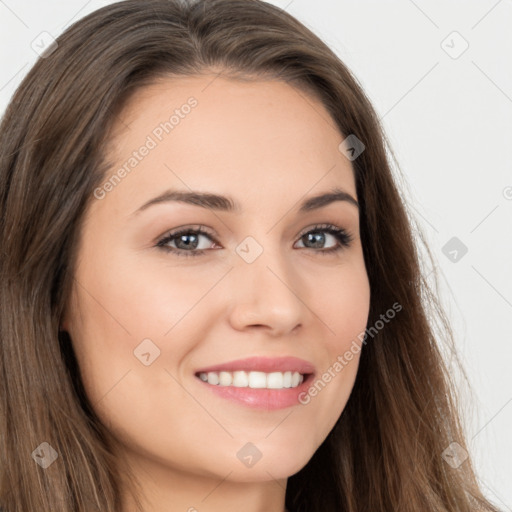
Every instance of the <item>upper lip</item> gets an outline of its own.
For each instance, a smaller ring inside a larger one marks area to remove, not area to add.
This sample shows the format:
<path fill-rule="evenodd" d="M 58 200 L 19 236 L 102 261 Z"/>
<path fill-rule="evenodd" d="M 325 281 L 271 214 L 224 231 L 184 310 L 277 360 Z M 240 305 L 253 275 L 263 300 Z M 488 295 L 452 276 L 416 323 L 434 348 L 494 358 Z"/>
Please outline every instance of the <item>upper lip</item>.
<path fill-rule="evenodd" d="M 199 369 L 196 373 L 202 373 L 226 371 L 232 372 L 235 371 L 259 371 L 267 373 L 272 372 L 285 372 L 287 371 L 298 372 L 302 374 L 308 374 L 316 372 L 313 364 L 305 360 L 295 357 L 290 356 L 280 357 L 268 357 L 256 356 L 251 358 L 240 359 Z"/>

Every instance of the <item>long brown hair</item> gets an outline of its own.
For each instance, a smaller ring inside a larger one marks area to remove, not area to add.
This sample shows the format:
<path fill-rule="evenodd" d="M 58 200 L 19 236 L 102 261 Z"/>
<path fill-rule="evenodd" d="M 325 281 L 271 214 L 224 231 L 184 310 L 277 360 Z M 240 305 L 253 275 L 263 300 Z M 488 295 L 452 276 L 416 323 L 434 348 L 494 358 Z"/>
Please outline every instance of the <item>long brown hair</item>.
<path fill-rule="evenodd" d="M 442 455 L 452 445 L 467 451 L 454 384 L 439 345 L 444 341 L 454 353 L 453 338 L 447 319 L 421 268 L 421 257 L 413 235 L 428 248 L 396 185 L 390 161 L 392 154 L 375 112 L 360 85 L 330 48 L 291 15 L 259 0 L 129 0 L 104 7 L 75 23 L 56 40 L 58 46 L 38 60 L 21 84 L 8 107 L 0 127 L 0 431 L 0 502 L 6 512 L 120 510 L 120 467 L 112 452 L 113 441 L 84 393 L 69 336 L 58 327 L 70 293 L 82 219 L 95 189 L 105 179 L 107 136 L 122 107 L 133 92 L 161 77 L 199 74 L 217 68 L 225 75 L 244 79 L 271 78 L 296 84 L 305 94 L 315 94 L 325 105 L 341 138 L 354 134 L 366 148 L 352 163 L 360 206 L 360 233 L 371 290 L 369 326 L 374 326 L 394 302 L 402 306 L 400 313 L 363 346 L 357 377 L 349 401 L 332 431 L 304 468 L 287 480 L 286 505 L 293 512 L 431 511 L 442 512 L 498 511 L 482 494 L 469 457 L 455 468 Z M 38 450 L 49 450 L 47 443 L 59 453 L 56 461 L 44 470 L 35 462 Z"/>

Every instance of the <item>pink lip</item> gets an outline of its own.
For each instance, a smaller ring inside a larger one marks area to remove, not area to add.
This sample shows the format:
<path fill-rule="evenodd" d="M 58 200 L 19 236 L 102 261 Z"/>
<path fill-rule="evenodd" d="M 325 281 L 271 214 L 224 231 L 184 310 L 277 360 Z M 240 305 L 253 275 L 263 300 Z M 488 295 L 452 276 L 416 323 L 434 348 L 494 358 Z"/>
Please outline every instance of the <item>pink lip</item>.
<path fill-rule="evenodd" d="M 198 382 L 209 389 L 214 393 L 223 398 L 251 408 L 270 410 L 280 409 L 300 404 L 299 398 L 301 393 L 305 393 L 314 377 L 315 369 L 311 363 L 295 357 L 280 357 L 276 358 L 258 357 L 249 358 L 203 368 L 196 372 Z M 210 384 L 199 379 L 198 374 L 211 372 L 229 371 L 261 371 L 268 373 L 275 371 L 285 372 L 287 371 L 298 372 L 304 375 L 304 381 L 298 386 L 294 388 L 272 389 L 254 389 L 246 387 L 223 386 Z"/>
<path fill-rule="evenodd" d="M 251 357 L 249 358 L 236 360 L 225 363 L 203 368 L 196 371 L 196 374 L 202 373 L 226 371 L 261 371 L 266 373 L 279 371 L 283 372 L 290 371 L 305 374 L 315 373 L 315 369 L 312 364 L 302 359 L 294 357 L 277 357 L 273 358 L 265 357 Z"/>
<path fill-rule="evenodd" d="M 229 386 L 212 385 L 197 378 L 200 385 L 206 386 L 214 393 L 223 398 L 255 409 L 272 410 L 281 409 L 300 404 L 299 397 L 304 396 L 311 384 L 314 375 L 309 374 L 301 384 L 295 388 L 273 389 L 263 389 L 241 388 Z"/>

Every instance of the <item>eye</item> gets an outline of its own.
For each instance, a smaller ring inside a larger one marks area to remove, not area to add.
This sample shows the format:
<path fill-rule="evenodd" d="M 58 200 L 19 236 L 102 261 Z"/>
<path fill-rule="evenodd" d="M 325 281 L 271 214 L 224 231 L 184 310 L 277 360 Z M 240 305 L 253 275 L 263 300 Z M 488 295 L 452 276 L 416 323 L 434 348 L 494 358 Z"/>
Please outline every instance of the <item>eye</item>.
<path fill-rule="evenodd" d="M 323 225 L 318 225 L 308 231 L 300 237 L 299 241 L 306 240 L 306 243 L 311 243 L 314 245 L 313 249 L 318 248 L 318 246 L 324 244 L 326 239 L 326 235 L 322 233 L 328 233 L 329 236 L 337 241 L 337 245 L 322 250 L 316 251 L 324 255 L 334 253 L 342 250 L 345 248 L 349 247 L 354 238 L 343 228 L 337 228 L 336 226 L 329 224 L 325 224 Z"/>
<path fill-rule="evenodd" d="M 171 252 L 178 256 L 199 256 L 205 253 L 212 245 L 217 243 L 213 235 L 201 227 L 187 227 L 169 233 L 157 242 L 156 246 L 167 252 Z M 331 254 L 342 250 L 350 245 L 353 239 L 351 235 L 345 230 L 330 224 L 318 225 L 302 234 L 299 239 L 302 243 L 313 244 L 313 247 L 304 247 L 307 249 L 311 249 L 315 252 L 324 254 Z M 325 244 L 329 237 L 333 238 L 336 243 L 335 245 L 326 249 L 322 249 L 321 245 Z M 204 243 L 202 248 L 199 248 L 200 245 L 199 241 L 201 237 L 207 238 L 212 242 L 208 243 Z"/>
<path fill-rule="evenodd" d="M 205 244 L 205 247 L 198 249 L 199 242 L 197 241 L 201 237 L 206 237 L 213 241 L 213 236 L 201 227 L 194 228 L 192 227 L 188 227 L 170 233 L 160 240 L 158 241 L 157 246 L 168 252 L 172 252 L 179 256 L 192 256 L 201 255 L 206 249 L 209 244 Z M 175 243 L 177 247 L 168 246 L 171 243 Z"/>

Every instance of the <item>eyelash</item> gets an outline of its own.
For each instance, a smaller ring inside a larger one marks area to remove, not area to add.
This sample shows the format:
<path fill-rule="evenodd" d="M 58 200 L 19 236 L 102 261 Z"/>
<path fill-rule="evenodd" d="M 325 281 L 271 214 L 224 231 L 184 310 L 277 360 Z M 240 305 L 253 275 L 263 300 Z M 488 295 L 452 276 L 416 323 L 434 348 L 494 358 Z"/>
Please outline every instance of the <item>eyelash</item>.
<path fill-rule="evenodd" d="M 180 257 L 190 257 L 199 256 L 211 249 L 203 249 L 191 251 L 169 247 L 166 244 L 176 239 L 185 234 L 190 234 L 203 235 L 209 238 L 214 242 L 217 243 L 212 234 L 209 233 L 200 227 L 196 228 L 188 227 L 169 233 L 157 242 L 156 246 L 167 252 L 171 252 Z M 335 236 L 340 245 L 327 249 L 304 248 L 326 255 L 332 254 L 340 251 L 350 246 L 353 238 L 345 229 L 339 228 L 331 224 L 317 225 L 300 235 L 299 240 L 310 233 L 325 232 Z"/>

